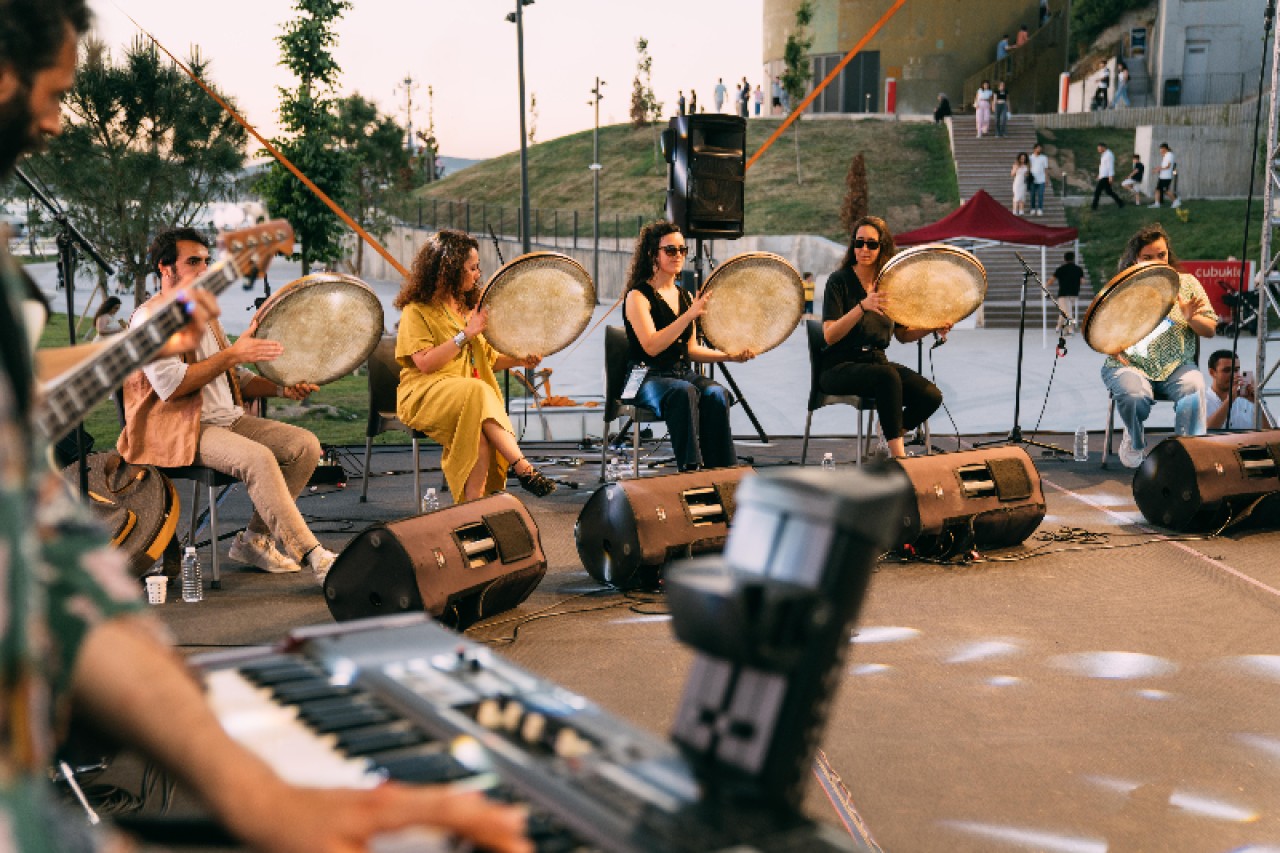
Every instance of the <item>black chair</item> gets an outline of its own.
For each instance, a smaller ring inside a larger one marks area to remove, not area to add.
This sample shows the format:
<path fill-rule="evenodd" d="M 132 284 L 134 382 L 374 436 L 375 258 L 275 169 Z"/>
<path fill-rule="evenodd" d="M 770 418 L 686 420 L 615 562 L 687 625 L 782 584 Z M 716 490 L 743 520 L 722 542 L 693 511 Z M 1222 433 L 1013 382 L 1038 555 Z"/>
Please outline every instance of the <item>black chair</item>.
<path fill-rule="evenodd" d="M 218 501 L 222 490 L 241 482 L 238 478 L 205 466 L 194 464 L 185 466 L 169 467 L 156 466 L 161 473 L 171 480 L 186 480 L 192 482 L 192 489 L 188 543 L 194 547 L 199 516 L 200 490 L 203 485 L 208 491 L 209 509 L 211 589 L 221 589 L 219 543 Z M 125 424 L 125 414 L 122 391 L 112 395 L 122 429 Z"/>
<path fill-rule="evenodd" d="M 625 386 L 629 353 L 629 345 L 624 328 L 605 326 L 605 393 L 601 469 L 601 481 L 604 482 L 610 444 L 609 437 L 611 423 L 620 417 L 629 417 L 633 425 L 633 444 L 632 459 L 633 475 L 639 477 L 640 439 L 641 424 L 662 421 L 655 411 L 647 407 L 621 401 L 620 396 Z"/>
<path fill-rule="evenodd" d="M 860 466 L 864 453 L 864 433 L 868 442 L 876 411 L 874 399 L 855 395 L 839 395 L 827 394 L 820 389 L 821 356 L 826 347 L 822 320 L 805 320 L 811 376 L 811 382 L 800 465 L 806 464 L 812 418 L 815 411 L 826 406 L 839 404 L 851 406 L 858 410 L 855 460 Z M 863 424 L 864 415 L 867 421 L 865 431 Z"/>
<path fill-rule="evenodd" d="M 369 415 L 367 425 L 363 476 L 360 502 L 367 502 L 367 491 L 373 438 L 387 431 L 395 430 L 407 433 L 411 436 L 414 477 L 414 513 L 422 496 L 419 442 L 428 436 L 406 425 L 396 416 L 397 393 L 400 371 L 400 366 L 395 357 L 396 336 L 384 336 L 368 358 Z"/>

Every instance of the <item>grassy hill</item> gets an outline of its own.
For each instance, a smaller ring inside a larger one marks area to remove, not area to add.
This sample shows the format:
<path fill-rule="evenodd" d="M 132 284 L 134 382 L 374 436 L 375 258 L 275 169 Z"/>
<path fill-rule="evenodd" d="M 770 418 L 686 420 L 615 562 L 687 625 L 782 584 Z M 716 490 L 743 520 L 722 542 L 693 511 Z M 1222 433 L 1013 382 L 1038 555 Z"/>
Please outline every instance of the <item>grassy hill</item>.
<path fill-rule="evenodd" d="M 799 133 L 801 182 L 797 183 L 794 128 L 790 128 L 747 173 L 745 230 L 750 234 L 820 234 L 843 242 L 840 213 L 845 194 L 845 177 L 852 157 L 862 151 L 867 163 L 871 211 L 886 217 L 898 231 L 930 223 L 955 207 L 959 198 L 945 128 L 936 125 L 876 120 L 832 119 L 800 122 Z M 654 147 L 659 128 L 616 125 L 600 128 L 602 220 L 611 222 L 615 214 L 630 222 L 662 216 L 667 168 Z M 531 206 L 542 209 L 543 228 L 550 220 L 550 210 L 561 210 L 562 229 L 576 209 L 584 226 L 589 231 L 592 203 L 592 131 L 586 131 L 531 146 L 528 153 Z M 418 201 L 468 201 L 473 205 L 504 206 L 510 223 L 520 199 L 518 152 L 483 162 L 422 189 L 407 207 L 416 207 Z M 748 122 L 748 158 L 779 127 L 780 119 L 753 119 Z"/>

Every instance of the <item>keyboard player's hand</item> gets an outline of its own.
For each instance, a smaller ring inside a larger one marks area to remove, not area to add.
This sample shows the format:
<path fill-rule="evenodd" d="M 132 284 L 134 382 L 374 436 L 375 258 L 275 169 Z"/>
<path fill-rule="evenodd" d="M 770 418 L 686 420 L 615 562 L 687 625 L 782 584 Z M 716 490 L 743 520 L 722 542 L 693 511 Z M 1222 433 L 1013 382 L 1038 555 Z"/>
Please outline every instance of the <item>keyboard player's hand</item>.
<path fill-rule="evenodd" d="M 424 787 L 387 783 L 371 790 L 292 788 L 274 801 L 275 807 L 261 815 L 262 821 L 242 812 L 239 817 L 257 825 L 240 824 L 234 828 L 256 849 L 276 853 L 364 853 L 379 850 L 378 839 L 412 827 L 437 829 L 473 844 L 475 848 L 502 853 L 532 853 L 534 848 L 525 836 L 525 811 L 519 807 L 494 803 L 480 793 L 441 786 Z"/>

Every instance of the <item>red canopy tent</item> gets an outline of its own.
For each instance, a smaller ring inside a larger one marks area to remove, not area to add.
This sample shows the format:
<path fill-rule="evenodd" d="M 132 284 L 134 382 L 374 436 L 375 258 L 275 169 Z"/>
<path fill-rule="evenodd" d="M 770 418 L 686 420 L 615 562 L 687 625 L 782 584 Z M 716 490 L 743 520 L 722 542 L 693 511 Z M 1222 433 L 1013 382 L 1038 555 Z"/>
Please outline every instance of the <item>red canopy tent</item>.
<path fill-rule="evenodd" d="M 1040 246 L 1041 259 L 1041 280 L 1045 281 L 1047 276 L 1045 248 L 1075 241 L 1079 235 L 1077 229 L 1068 227 L 1053 227 L 1036 224 L 1014 214 L 983 190 L 978 190 L 971 198 L 954 211 L 933 224 L 895 236 L 895 243 L 900 247 L 936 242 L 959 243 L 966 247 L 1002 245 Z"/>
<path fill-rule="evenodd" d="M 954 211 L 935 223 L 915 230 L 895 235 L 895 242 L 899 247 L 924 243 L 963 240 L 1020 245 L 1053 246 L 1074 241 L 1078 235 L 1077 229 L 1067 227 L 1061 228 L 1039 225 L 1014 214 L 983 190 L 978 190 L 971 198 Z"/>

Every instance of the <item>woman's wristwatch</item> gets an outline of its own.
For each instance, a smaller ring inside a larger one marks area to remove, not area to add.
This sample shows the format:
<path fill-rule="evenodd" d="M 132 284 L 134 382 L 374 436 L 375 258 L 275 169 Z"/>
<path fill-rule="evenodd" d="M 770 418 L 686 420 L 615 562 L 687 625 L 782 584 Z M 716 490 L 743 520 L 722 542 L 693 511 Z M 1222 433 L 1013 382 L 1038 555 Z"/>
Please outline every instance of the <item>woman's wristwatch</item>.
<path fill-rule="evenodd" d="M 468 338 L 465 331 L 459 331 L 452 339 L 453 343 L 460 349 L 464 348 L 468 340 Z"/>

